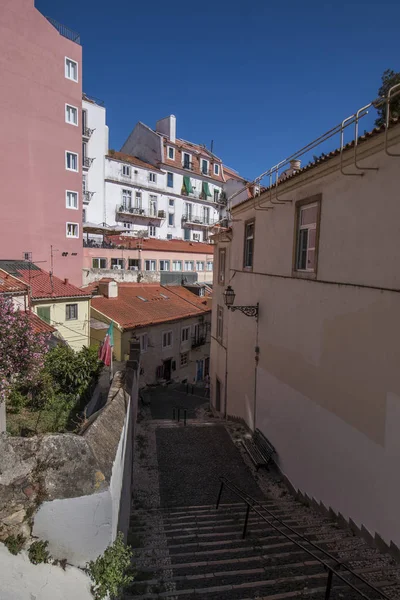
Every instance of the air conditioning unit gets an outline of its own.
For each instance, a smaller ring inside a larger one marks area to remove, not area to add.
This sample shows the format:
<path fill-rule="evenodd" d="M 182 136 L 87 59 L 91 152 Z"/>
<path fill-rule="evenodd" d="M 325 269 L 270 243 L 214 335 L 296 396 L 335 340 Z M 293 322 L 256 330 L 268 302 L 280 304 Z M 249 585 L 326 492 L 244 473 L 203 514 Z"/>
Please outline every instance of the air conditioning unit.
<path fill-rule="evenodd" d="M 121 268 L 121 265 L 113 265 L 113 270 L 121 270 L 122 266 Z"/>
<path fill-rule="evenodd" d="M 193 241 L 200 241 L 200 236 L 201 238 L 200 234 L 198 234 L 194 233 L 193 236 Z"/>
<path fill-rule="evenodd" d="M 128 268 L 132 271 L 137 271 L 139 270 L 138 266 L 131 266 Z"/>
<path fill-rule="evenodd" d="M 163 210 L 159 210 L 157 214 L 158 214 L 158 218 L 162 218 L 165 219 L 166 217 L 166 212 Z"/>

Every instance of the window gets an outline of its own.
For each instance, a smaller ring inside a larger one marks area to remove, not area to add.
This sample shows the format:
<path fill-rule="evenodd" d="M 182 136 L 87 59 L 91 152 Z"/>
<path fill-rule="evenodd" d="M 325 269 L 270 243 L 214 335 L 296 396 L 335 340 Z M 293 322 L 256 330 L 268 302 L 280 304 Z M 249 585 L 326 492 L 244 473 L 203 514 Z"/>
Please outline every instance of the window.
<path fill-rule="evenodd" d="M 168 147 L 168 158 L 172 160 L 174 160 L 175 156 L 175 149 L 173 147 L 169 146 Z"/>
<path fill-rule="evenodd" d="M 168 260 L 160 260 L 159 263 L 159 270 L 162 271 L 169 271 L 170 269 L 170 261 Z"/>
<path fill-rule="evenodd" d="M 127 165 L 122 165 L 122 175 L 126 177 L 131 177 L 131 167 Z"/>
<path fill-rule="evenodd" d="M 184 229 L 184 240 L 189 241 L 190 241 L 191 237 L 190 236 L 190 229 Z"/>
<path fill-rule="evenodd" d="M 66 320 L 77 320 L 78 318 L 78 304 L 67 304 L 66 307 Z"/>
<path fill-rule="evenodd" d="M 185 211 L 184 215 L 186 220 L 189 221 L 193 220 L 192 219 L 192 204 L 186 202 L 185 205 Z"/>
<path fill-rule="evenodd" d="M 180 367 L 183 367 L 188 365 L 189 359 L 189 353 L 187 352 L 180 354 Z"/>
<path fill-rule="evenodd" d="M 196 261 L 196 270 L 199 271 L 204 271 L 204 261 Z"/>
<path fill-rule="evenodd" d="M 76 153 L 71 152 L 67 151 L 66 154 L 66 169 L 72 171 L 78 172 L 78 154 Z"/>
<path fill-rule="evenodd" d="M 148 233 L 149 237 L 156 237 L 157 231 L 157 230 L 156 226 L 151 225 L 148 229 Z"/>
<path fill-rule="evenodd" d="M 188 169 L 192 168 L 191 167 L 190 155 L 187 153 L 183 153 L 183 158 L 182 160 L 183 168 Z"/>
<path fill-rule="evenodd" d="M 296 213 L 297 228 L 296 235 L 296 244 L 295 271 L 303 271 L 307 273 L 316 273 L 317 258 L 318 228 L 320 208 L 320 197 L 318 197 L 318 201 L 314 202 L 306 201 L 308 202 L 301 201 L 298 203 Z"/>
<path fill-rule="evenodd" d="M 172 265 L 173 269 L 171 270 L 176 271 L 182 271 L 182 261 L 178 260 L 174 260 Z"/>
<path fill-rule="evenodd" d="M 74 209 L 78 209 L 78 192 L 71 191 L 67 190 L 66 193 L 66 207 L 69 208 Z"/>
<path fill-rule="evenodd" d="M 184 270 L 187 271 L 193 271 L 194 267 L 194 261 L 185 261 L 184 264 Z"/>
<path fill-rule="evenodd" d="M 226 250 L 224 249 L 220 249 L 219 252 L 218 273 L 218 283 L 222 285 L 225 283 L 225 277 L 226 255 Z"/>
<path fill-rule="evenodd" d="M 185 342 L 189 340 L 190 332 L 190 326 L 186 326 L 182 328 L 181 333 L 181 342 Z"/>
<path fill-rule="evenodd" d="M 162 333 L 162 348 L 168 348 L 172 347 L 172 331 L 167 331 Z"/>
<path fill-rule="evenodd" d="M 123 269 L 124 267 L 124 259 L 122 258 L 111 258 L 111 268 L 114 269 Z"/>
<path fill-rule="evenodd" d="M 83 195 L 85 195 L 87 191 L 87 176 L 88 175 L 84 174 L 82 176 L 82 189 Z"/>
<path fill-rule="evenodd" d="M 219 305 L 217 307 L 217 320 L 216 337 L 218 341 L 222 342 L 223 336 L 223 307 Z"/>
<path fill-rule="evenodd" d="M 146 352 L 148 348 L 148 334 L 146 333 L 144 333 L 140 335 L 139 334 L 140 352 L 142 353 Z"/>
<path fill-rule="evenodd" d="M 170 213 L 172 212 L 168 213 L 168 226 L 169 226 L 173 227 L 174 225 L 174 213 Z"/>
<path fill-rule="evenodd" d="M 128 261 L 128 268 L 131 270 L 139 270 L 140 268 L 140 259 L 133 259 L 129 258 Z"/>
<path fill-rule="evenodd" d="M 82 212 L 82 222 L 85 223 L 86 223 L 87 218 L 86 217 L 86 209 L 83 209 Z"/>
<path fill-rule="evenodd" d="M 167 174 L 167 187 L 173 188 L 173 173 L 169 172 Z"/>
<path fill-rule="evenodd" d="M 155 271 L 156 269 L 156 260 L 145 260 L 145 270 L 148 271 Z"/>
<path fill-rule="evenodd" d="M 212 261 L 208 261 L 207 264 L 207 271 L 213 271 L 213 263 Z"/>
<path fill-rule="evenodd" d="M 76 127 L 78 124 L 78 109 L 72 105 L 66 104 L 65 107 L 65 117 L 66 123 L 75 125 Z"/>
<path fill-rule="evenodd" d="M 170 207 L 174 207 L 174 199 L 169 199 L 169 205 Z"/>
<path fill-rule="evenodd" d="M 142 208 L 142 193 L 138 191 L 136 191 L 135 194 L 135 208 L 140 209 Z"/>
<path fill-rule="evenodd" d="M 244 262 L 243 266 L 247 269 L 253 269 L 254 245 L 254 232 L 255 224 L 254 220 L 245 222 L 245 227 L 244 252 Z"/>
<path fill-rule="evenodd" d="M 204 174 L 208 175 L 209 169 L 209 163 L 207 160 L 203 159 L 201 161 L 201 172 Z"/>
<path fill-rule="evenodd" d="M 219 200 L 219 196 L 220 190 L 216 188 L 214 190 L 214 202 L 216 202 L 216 204 Z"/>
<path fill-rule="evenodd" d="M 132 225 L 131 223 L 124 222 L 123 225 L 125 229 L 131 229 Z"/>
<path fill-rule="evenodd" d="M 66 225 L 66 237 L 73 238 L 78 238 L 79 236 L 79 225 L 76 223 L 69 223 L 69 221 Z"/>
<path fill-rule="evenodd" d="M 122 201 L 123 209 L 128 210 L 132 207 L 132 194 L 131 190 L 126 189 L 122 189 Z"/>
<path fill-rule="evenodd" d="M 149 195 L 149 202 L 150 216 L 157 216 L 157 196 L 155 195 Z"/>
<path fill-rule="evenodd" d="M 208 224 L 210 223 L 210 208 L 208 207 L 203 207 L 203 223 Z"/>
<path fill-rule="evenodd" d="M 65 60 L 65 77 L 73 81 L 77 82 L 78 80 L 78 63 L 66 57 Z"/>
<path fill-rule="evenodd" d="M 51 307 L 49 306 L 38 306 L 37 309 L 37 315 L 44 321 L 49 324 L 50 324 L 50 313 Z"/>
<path fill-rule="evenodd" d="M 156 174 L 154 173 L 149 173 L 149 181 L 153 183 L 156 183 Z"/>
<path fill-rule="evenodd" d="M 220 171 L 220 169 L 219 164 L 215 163 L 214 166 L 214 175 L 218 176 Z"/>
<path fill-rule="evenodd" d="M 105 258 L 93 258 L 92 261 L 92 268 L 101 269 L 106 269 L 107 267 L 107 259 Z"/>

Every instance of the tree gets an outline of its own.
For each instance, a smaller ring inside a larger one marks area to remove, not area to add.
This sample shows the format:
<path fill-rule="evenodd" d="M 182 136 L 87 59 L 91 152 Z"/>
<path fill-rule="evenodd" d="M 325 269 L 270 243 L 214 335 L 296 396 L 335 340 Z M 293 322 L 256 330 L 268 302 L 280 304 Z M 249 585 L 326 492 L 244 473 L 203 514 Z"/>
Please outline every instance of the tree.
<path fill-rule="evenodd" d="M 47 336 L 42 334 L 34 334 L 28 314 L 19 310 L 15 312 L 12 299 L 0 295 L 0 408 L 4 408 L 5 401 L 14 385 L 23 385 L 29 382 L 35 382 L 43 367 L 45 355 L 47 351 Z"/>
<path fill-rule="evenodd" d="M 395 72 L 390 69 L 384 71 L 382 78 L 382 84 L 378 91 L 379 97 L 386 97 L 390 88 L 397 84 L 400 84 L 400 72 Z M 390 114 L 392 118 L 400 118 L 400 87 L 399 89 L 399 94 L 393 97 L 393 99 L 390 103 Z M 386 103 L 377 108 L 378 117 L 375 122 L 375 126 L 382 126 L 386 121 Z"/>

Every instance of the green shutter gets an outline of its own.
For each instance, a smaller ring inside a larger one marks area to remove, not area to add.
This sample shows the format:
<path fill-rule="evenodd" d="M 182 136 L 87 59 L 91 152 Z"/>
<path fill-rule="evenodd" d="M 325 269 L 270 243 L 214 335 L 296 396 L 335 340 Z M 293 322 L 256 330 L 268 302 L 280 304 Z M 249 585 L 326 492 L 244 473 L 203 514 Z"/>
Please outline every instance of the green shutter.
<path fill-rule="evenodd" d="M 211 193 L 209 187 L 208 182 L 202 182 L 202 194 L 205 199 L 207 196 L 211 196 Z"/>
<path fill-rule="evenodd" d="M 50 307 L 39 307 L 38 305 L 37 310 L 37 315 L 44 321 L 49 324 L 50 322 Z"/>
<path fill-rule="evenodd" d="M 192 185 L 191 182 L 190 177 L 186 176 L 184 176 L 183 181 L 185 189 L 187 193 L 192 193 L 193 191 Z"/>

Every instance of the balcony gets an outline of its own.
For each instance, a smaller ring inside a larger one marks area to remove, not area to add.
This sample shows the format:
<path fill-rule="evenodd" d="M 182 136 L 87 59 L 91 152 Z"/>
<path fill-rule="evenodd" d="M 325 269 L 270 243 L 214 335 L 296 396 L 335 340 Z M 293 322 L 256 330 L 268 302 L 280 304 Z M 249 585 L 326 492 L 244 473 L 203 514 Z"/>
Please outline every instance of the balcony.
<path fill-rule="evenodd" d="M 193 215 L 184 215 L 182 218 L 182 226 L 187 227 L 198 226 L 207 228 L 212 226 L 217 222 L 213 219 L 207 219 L 209 218 Z"/>
<path fill-rule="evenodd" d="M 183 169 L 187 170 L 192 171 L 194 170 L 193 163 L 191 162 L 184 162 L 182 166 Z"/>
<path fill-rule="evenodd" d="M 83 127 L 82 130 L 82 136 L 85 140 L 89 140 L 91 136 L 95 130 L 96 129 L 91 129 L 87 127 Z"/>
<path fill-rule="evenodd" d="M 221 192 L 216 200 L 214 200 L 215 203 L 220 205 L 222 206 L 226 206 L 227 204 L 227 196 L 225 192 Z"/>
<path fill-rule="evenodd" d="M 95 192 L 88 191 L 84 191 L 82 194 L 82 199 L 84 204 L 88 204 L 92 198 Z"/>
<path fill-rule="evenodd" d="M 207 342 L 206 335 L 200 335 L 198 336 L 192 336 L 192 342 L 191 347 L 193 348 L 197 348 L 206 344 Z"/>
<path fill-rule="evenodd" d="M 59 23 L 54 19 L 50 17 L 46 17 L 46 18 L 53 27 L 64 37 L 80 45 L 80 34 Z"/>
<path fill-rule="evenodd" d="M 122 205 L 118 205 L 116 209 L 116 217 L 125 221 L 129 220 L 129 222 L 138 224 L 159 226 L 166 217 L 166 212 L 162 210 L 155 211 L 155 210 L 136 207 L 131 207 Z"/>
<path fill-rule="evenodd" d="M 82 160 L 82 165 L 83 169 L 88 170 L 91 166 L 95 158 L 90 158 L 85 156 Z"/>

